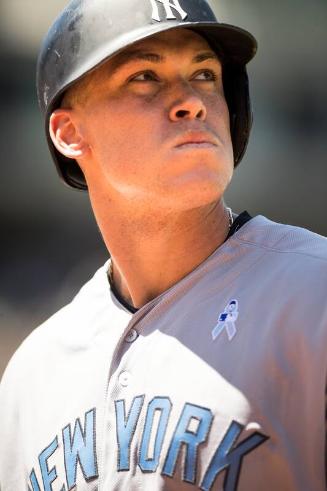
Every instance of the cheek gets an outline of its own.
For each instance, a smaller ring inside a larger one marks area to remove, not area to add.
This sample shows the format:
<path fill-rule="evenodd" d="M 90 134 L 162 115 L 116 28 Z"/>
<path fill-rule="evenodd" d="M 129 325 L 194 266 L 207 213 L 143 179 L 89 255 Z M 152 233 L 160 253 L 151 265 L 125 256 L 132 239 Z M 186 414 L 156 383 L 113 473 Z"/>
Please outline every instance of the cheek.
<path fill-rule="evenodd" d="M 93 174 L 93 179 L 100 179 L 104 177 L 108 184 L 122 192 L 126 192 L 127 188 L 146 186 L 151 179 L 155 179 L 156 160 L 160 158 L 158 151 L 162 137 L 162 132 L 159 127 L 161 119 L 154 108 L 146 109 L 135 102 L 120 104 L 114 103 L 107 107 L 102 108 L 89 114 L 86 127 L 87 138 L 92 154 L 92 167 L 89 171 Z"/>
<path fill-rule="evenodd" d="M 230 136 L 230 121 L 228 105 L 222 93 L 218 95 L 212 95 L 208 97 L 206 101 L 207 112 L 208 121 L 213 123 L 220 133 L 225 134 L 226 144 Z"/>
<path fill-rule="evenodd" d="M 130 161 L 132 155 L 140 153 L 144 147 L 151 146 L 156 134 L 154 130 L 154 126 L 158 120 L 154 110 L 150 108 L 147 112 L 141 105 L 134 102 L 129 104 L 127 99 L 123 104 L 112 104 L 107 109 L 103 108 L 98 112 L 89 118 L 89 137 L 91 145 L 95 152 L 103 154 L 106 158 L 111 157 L 120 160 L 127 155 Z"/>

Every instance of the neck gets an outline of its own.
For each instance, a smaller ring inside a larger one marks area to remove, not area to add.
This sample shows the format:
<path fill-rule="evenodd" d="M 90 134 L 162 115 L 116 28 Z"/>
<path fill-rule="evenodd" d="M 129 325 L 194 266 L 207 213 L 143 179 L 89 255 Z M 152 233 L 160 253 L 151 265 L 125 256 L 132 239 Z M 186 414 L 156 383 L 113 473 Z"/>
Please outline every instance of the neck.
<path fill-rule="evenodd" d="M 101 231 L 112 259 L 111 279 L 116 289 L 126 302 L 138 309 L 174 285 L 192 271 L 208 257 L 224 242 L 230 227 L 230 216 L 222 200 L 220 202 L 205 207 L 179 214 L 175 213 L 165 217 L 153 216 L 139 217 L 134 213 L 129 213 L 125 220 L 112 219 L 120 215 L 110 213 L 107 224 L 105 220 L 99 220 Z"/>

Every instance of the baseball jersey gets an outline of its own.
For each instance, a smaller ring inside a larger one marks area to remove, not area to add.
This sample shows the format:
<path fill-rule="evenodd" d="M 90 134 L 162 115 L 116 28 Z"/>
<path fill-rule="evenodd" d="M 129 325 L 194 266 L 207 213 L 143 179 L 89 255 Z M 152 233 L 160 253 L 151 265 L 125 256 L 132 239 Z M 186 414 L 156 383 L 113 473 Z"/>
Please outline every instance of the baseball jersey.
<path fill-rule="evenodd" d="M 171 288 L 134 313 L 121 304 L 110 289 L 107 276 L 108 264 L 104 265 L 70 303 L 29 336 L 14 355 L 3 377 L 0 393 L 0 491 L 114 491 L 118 490 L 225 491 L 325 491 L 325 396 L 327 361 L 327 239 L 300 228 L 277 224 L 259 215 L 249 221 L 194 270 Z"/>

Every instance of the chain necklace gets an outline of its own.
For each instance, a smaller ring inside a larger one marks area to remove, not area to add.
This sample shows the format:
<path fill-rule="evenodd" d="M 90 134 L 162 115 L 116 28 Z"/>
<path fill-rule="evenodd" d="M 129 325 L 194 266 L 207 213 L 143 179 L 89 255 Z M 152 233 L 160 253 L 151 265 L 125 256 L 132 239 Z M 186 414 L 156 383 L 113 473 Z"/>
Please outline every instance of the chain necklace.
<path fill-rule="evenodd" d="M 233 214 L 231 208 L 227 207 L 226 209 L 228 214 L 229 220 L 229 232 L 234 222 L 234 219 Z"/>

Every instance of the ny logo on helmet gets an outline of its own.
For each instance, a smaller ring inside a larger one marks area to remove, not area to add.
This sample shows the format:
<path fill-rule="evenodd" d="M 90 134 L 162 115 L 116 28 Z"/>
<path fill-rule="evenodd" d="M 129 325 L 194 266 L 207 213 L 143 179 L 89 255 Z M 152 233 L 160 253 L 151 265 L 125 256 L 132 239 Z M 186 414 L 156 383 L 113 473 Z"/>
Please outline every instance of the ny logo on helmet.
<path fill-rule="evenodd" d="M 188 14 L 184 11 L 180 5 L 178 0 L 150 0 L 152 5 L 153 10 L 152 15 L 152 19 L 159 22 L 165 19 L 160 18 L 158 3 L 161 3 L 164 7 L 166 14 L 166 20 L 172 20 L 177 18 L 174 14 L 172 8 L 178 13 L 182 20 L 186 18 Z"/>

